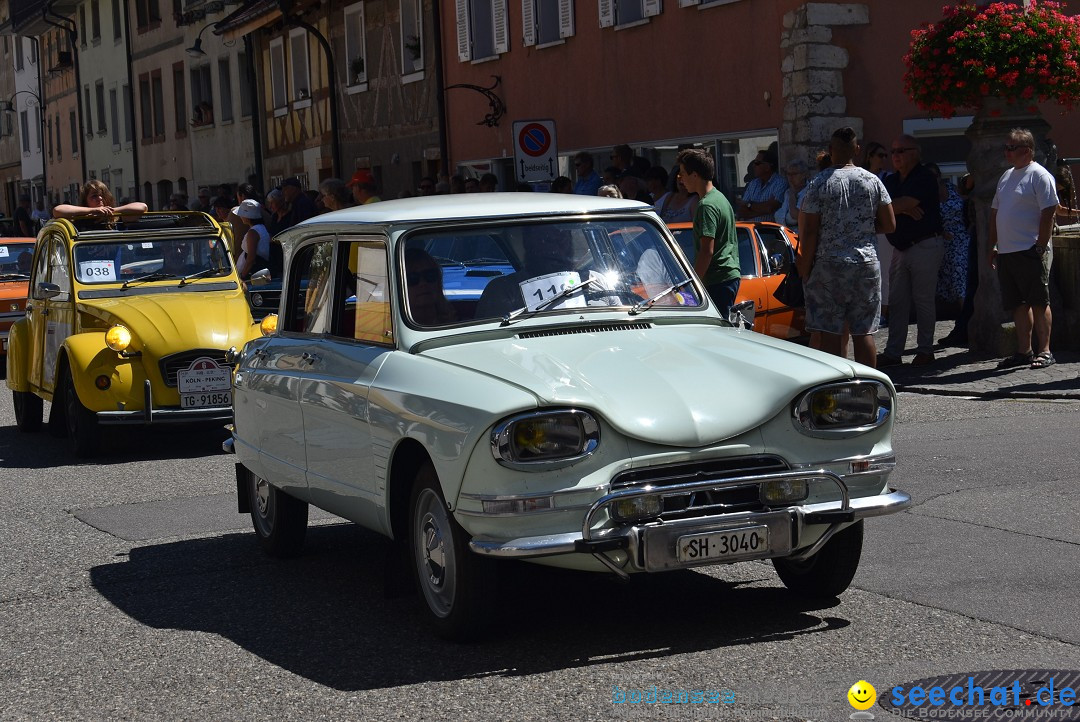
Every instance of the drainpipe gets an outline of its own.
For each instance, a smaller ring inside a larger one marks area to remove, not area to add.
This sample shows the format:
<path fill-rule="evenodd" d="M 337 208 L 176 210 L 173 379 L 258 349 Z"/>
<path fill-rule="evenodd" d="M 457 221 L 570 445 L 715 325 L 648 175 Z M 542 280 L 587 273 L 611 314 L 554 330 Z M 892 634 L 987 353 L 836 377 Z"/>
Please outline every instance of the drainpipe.
<path fill-rule="evenodd" d="M 303 29 L 316 38 L 320 45 L 326 57 L 327 64 L 331 127 L 332 176 L 340 179 L 340 141 L 338 135 L 339 124 L 338 117 L 338 108 L 337 79 L 332 50 L 327 40 L 315 27 L 296 17 L 285 16 L 285 20 L 289 25 Z"/>
<path fill-rule="evenodd" d="M 255 175 L 259 180 L 259 190 L 265 188 L 265 179 L 263 175 L 262 150 L 262 115 L 259 105 L 259 97 L 255 67 L 254 44 L 250 34 L 243 36 L 245 52 L 248 59 L 248 67 L 247 71 L 252 105 L 252 133 L 254 149 L 254 157 Z"/>
<path fill-rule="evenodd" d="M 440 156 L 440 161 L 447 176 L 451 175 L 449 171 L 448 128 L 446 114 L 441 31 L 441 24 L 439 0 L 433 0 L 432 9 L 434 34 L 435 78 Z"/>

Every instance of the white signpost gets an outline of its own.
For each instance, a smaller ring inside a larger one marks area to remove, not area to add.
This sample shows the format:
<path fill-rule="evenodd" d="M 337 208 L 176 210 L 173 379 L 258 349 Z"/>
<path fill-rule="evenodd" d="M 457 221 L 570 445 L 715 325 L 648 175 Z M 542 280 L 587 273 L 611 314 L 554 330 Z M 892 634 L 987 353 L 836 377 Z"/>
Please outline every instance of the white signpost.
<path fill-rule="evenodd" d="M 514 164 L 517 182 L 550 182 L 558 176 L 558 156 L 556 139 L 555 120 L 527 120 L 513 122 L 513 132 L 515 140 L 515 151 Z"/>

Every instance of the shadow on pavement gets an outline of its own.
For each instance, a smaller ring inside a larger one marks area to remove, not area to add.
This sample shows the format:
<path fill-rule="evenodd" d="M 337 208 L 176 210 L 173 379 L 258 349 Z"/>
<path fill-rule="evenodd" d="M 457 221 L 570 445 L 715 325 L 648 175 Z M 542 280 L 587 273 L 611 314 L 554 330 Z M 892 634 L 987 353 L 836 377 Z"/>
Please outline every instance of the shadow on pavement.
<path fill-rule="evenodd" d="M 799 637 L 846 627 L 850 621 L 813 612 L 840 604 L 836 599 L 810 606 L 780 588 L 749 587 L 688 571 L 636 578 L 625 585 L 594 574 L 568 572 L 521 564 L 501 568 L 498 614 L 492 620 L 490 640 L 478 645 L 455 645 L 430 635 L 419 596 L 385 598 L 383 562 L 392 547 L 387 539 L 349 524 L 309 528 L 305 556 L 277 562 L 262 555 L 253 534 L 237 534 L 134 548 L 126 560 L 91 568 L 92 585 L 111 603 L 138 622 L 153 628 L 201 631 L 219 635 L 275 665 L 320 684 L 339 690 L 367 690 L 439 680 L 528 675 L 545 671 L 639 659 Z"/>

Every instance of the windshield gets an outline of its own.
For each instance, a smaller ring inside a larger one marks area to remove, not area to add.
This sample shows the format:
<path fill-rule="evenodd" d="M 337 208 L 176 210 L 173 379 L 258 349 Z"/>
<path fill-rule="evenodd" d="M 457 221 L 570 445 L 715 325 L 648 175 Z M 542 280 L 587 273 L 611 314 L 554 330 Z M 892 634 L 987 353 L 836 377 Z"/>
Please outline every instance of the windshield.
<path fill-rule="evenodd" d="M 472 321 L 509 320 L 525 314 L 621 308 L 643 310 L 638 304 L 655 298 L 654 306 L 698 307 L 703 304 L 693 283 L 684 283 L 693 275 L 668 245 L 660 229 L 642 219 L 625 220 L 567 221 L 511 224 L 473 229 L 414 233 L 405 241 L 404 264 L 406 310 L 411 321 L 420 326 L 439 326 Z"/>
<path fill-rule="evenodd" d="M 232 269 L 228 251 L 221 239 L 197 239 L 153 238 L 135 242 L 90 242 L 78 244 L 74 249 L 74 267 L 76 279 L 83 284 L 97 284 L 130 282 L 150 274 L 156 274 L 163 280 L 200 274 L 203 279 L 227 274 Z"/>
<path fill-rule="evenodd" d="M 0 242 L 0 275 L 4 276 L 17 275 L 29 275 L 31 269 L 34 245 L 33 243 L 8 243 Z"/>

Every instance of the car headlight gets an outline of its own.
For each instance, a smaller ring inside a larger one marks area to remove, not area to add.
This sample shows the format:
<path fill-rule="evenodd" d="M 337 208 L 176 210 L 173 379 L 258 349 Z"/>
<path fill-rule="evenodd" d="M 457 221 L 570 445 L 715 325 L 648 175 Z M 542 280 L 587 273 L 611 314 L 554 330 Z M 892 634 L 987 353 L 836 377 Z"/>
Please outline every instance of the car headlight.
<path fill-rule="evenodd" d="M 534 412 L 513 417 L 502 422 L 493 429 L 491 436 L 491 452 L 497 461 L 508 466 L 531 468 L 531 464 L 550 469 L 551 465 L 575 461 L 593 452 L 599 443 L 599 425 L 593 416 L 580 410 Z"/>
<path fill-rule="evenodd" d="M 107 347 L 116 352 L 123 353 L 130 347 L 132 340 L 132 334 L 124 325 L 114 325 L 106 331 L 105 340 Z"/>
<path fill-rule="evenodd" d="M 793 412 L 797 429 L 812 436 L 856 435 L 881 426 L 889 419 L 893 405 L 893 397 L 887 386 L 880 382 L 867 379 L 823 385 L 804 394 L 796 401 Z"/>
<path fill-rule="evenodd" d="M 276 334 L 278 318 L 277 314 L 270 314 L 263 318 L 260 324 L 260 330 L 264 336 L 268 336 Z"/>

